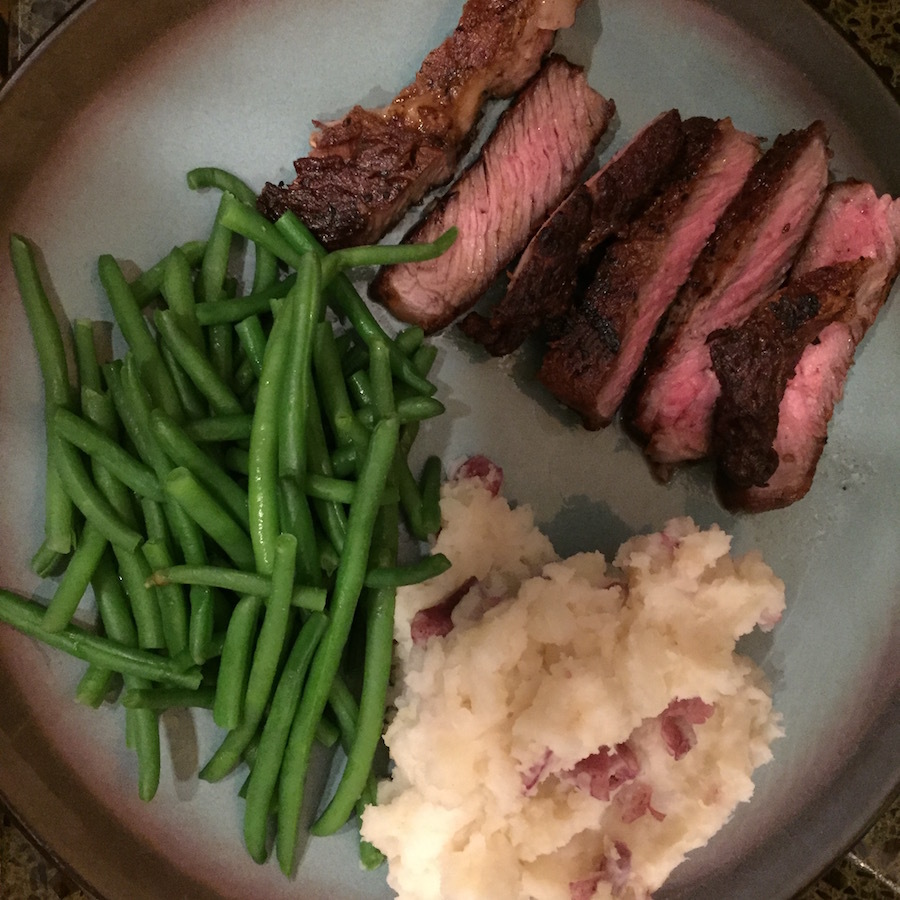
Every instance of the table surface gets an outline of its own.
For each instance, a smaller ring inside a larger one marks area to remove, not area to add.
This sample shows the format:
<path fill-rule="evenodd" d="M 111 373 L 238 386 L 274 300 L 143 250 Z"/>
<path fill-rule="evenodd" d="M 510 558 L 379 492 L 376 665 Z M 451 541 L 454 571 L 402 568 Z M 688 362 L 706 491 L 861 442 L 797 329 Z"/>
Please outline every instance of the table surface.
<path fill-rule="evenodd" d="M 861 841 L 814 884 L 798 896 L 799 900 L 900 900 L 900 801 L 899 797 L 884 813 Z M 900 97 L 900 2 L 896 0 L 808 0 L 862 53 L 889 87 Z M 95 900 L 80 889 L 32 844 L 10 816 L 0 806 L 0 900 Z M 47 32 L 79 0 L 0 0 L 0 79 L 15 67 Z"/>

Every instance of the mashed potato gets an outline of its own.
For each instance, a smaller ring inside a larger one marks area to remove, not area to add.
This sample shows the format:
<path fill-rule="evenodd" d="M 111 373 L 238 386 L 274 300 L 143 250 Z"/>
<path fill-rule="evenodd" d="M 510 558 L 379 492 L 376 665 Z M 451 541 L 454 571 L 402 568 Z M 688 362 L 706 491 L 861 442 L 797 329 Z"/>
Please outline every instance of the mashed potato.
<path fill-rule="evenodd" d="M 398 591 L 396 630 L 400 682 L 395 715 L 385 735 L 395 767 L 363 819 L 363 835 L 388 856 L 390 885 L 404 900 L 577 900 L 648 897 L 690 850 L 704 844 L 753 793 L 752 771 L 771 757 L 770 744 L 781 732 L 760 670 L 733 651 L 737 639 L 757 626 L 768 629 L 780 618 L 784 603 L 784 587 L 756 553 L 733 560 L 728 536 L 716 527 L 701 532 L 689 518 L 673 519 L 661 533 L 629 539 L 610 566 L 599 552 L 560 560 L 526 507 L 512 508 L 479 477 L 450 482 L 442 492 L 443 525 L 434 549 L 449 556 L 454 565 L 437 579 Z"/>

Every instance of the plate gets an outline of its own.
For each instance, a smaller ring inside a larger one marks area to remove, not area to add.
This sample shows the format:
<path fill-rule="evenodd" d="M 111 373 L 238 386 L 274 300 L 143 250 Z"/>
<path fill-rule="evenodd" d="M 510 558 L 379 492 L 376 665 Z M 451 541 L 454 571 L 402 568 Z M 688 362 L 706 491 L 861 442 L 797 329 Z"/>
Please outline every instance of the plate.
<path fill-rule="evenodd" d="M 492 457 L 507 470 L 506 491 L 516 502 L 529 502 L 562 553 L 593 547 L 611 551 L 625 538 L 683 512 L 733 532 L 737 551 L 757 547 L 787 584 L 788 612 L 773 634 L 751 640 L 744 647 L 767 672 L 788 734 L 774 746 L 775 760 L 758 772 L 756 795 L 713 842 L 677 870 L 659 898 L 789 898 L 862 832 L 900 778 L 900 672 L 900 555 L 897 542 L 900 462 L 900 304 L 896 295 L 859 350 L 811 493 L 786 511 L 733 517 L 718 507 L 703 467 L 682 471 L 668 487 L 655 483 L 637 450 L 616 427 L 587 434 L 530 380 L 535 360 L 527 349 L 509 360 L 490 360 L 449 331 L 439 338 L 438 390 L 450 413 L 423 434 L 419 453 L 439 452 L 447 461 L 476 450 Z M 70 316 L 107 318 L 94 267 L 104 251 L 143 268 L 163 255 L 173 244 L 205 233 L 216 198 L 187 191 L 183 174 L 195 165 L 214 164 L 233 170 L 253 185 L 290 176 L 292 159 L 306 147 L 311 120 L 335 117 L 354 103 L 382 104 L 411 79 L 421 59 L 455 25 L 462 2 L 413 0 L 150 0 L 141 4 L 96 0 L 83 6 L 0 92 L 0 230 L 28 234 L 41 249 L 54 294 Z M 221 738 L 202 716 L 168 715 L 164 718 L 164 769 L 159 797 L 147 806 L 137 800 L 133 757 L 125 747 L 120 708 L 86 711 L 69 699 L 82 667 L 3 628 L 0 638 L 0 793 L 44 842 L 99 894 L 108 898 L 377 898 L 390 896 L 382 875 L 359 871 L 353 829 L 309 843 L 294 881 L 284 880 L 273 863 L 257 867 L 243 854 L 237 776 L 211 787 L 194 775 Z M 831 129 L 834 175 L 866 178 L 880 190 L 900 194 L 900 107 L 860 59 L 800 1 L 585 0 L 574 27 L 559 36 L 558 49 L 588 67 L 592 85 L 617 101 L 618 117 L 606 155 L 659 112 L 676 105 L 687 115 L 731 116 L 739 128 L 767 136 L 823 118 Z M 27 563 L 38 542 L 44 461 L 41 390 L 35 354 L 5 259 L 0 271 L 0 463 L 2 467 L 0 577 L 4 586 L 45 597 L 51 587 L 29 575 Z"/>

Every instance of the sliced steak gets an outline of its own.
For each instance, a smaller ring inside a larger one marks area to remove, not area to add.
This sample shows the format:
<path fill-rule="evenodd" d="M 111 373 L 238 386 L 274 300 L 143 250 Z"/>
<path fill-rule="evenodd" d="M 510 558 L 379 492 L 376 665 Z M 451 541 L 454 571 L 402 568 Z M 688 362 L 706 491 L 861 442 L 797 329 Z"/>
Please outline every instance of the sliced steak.
<path fill-rule="evenodd" d="M 565 334 L 550 344 L 538 377 L 557 398 L 581 414 L 585 427 L 593 430 L 610 423 L 642 361 L 647 345 L 658 323 L 689 274 L 693 264 L 722 213 L 740 189 L 760 153 L 757 139 L 735 129 L 729 119 L 717 121 L 694 117 L 685 121 L 686 137 L 684 156 L 674 175 L 654 202 L 609 246 L 581 306 L 572 317 Z"/>
<path fill-rule="evenodd" d="M 469 313 L 460 324 L 466 335 L 484 345 L 493 355 L 505 355 L 518 348 L 528 335 L 562 320 L 569 311 L 580 272 L 598 246 L 620 230 L 649 204 L 659 184 L 672 168 L 682 148 L 683 136 L 681 117 L 676 109 L 661 115 L 643 129 L 605 165 L 586 182 L 578 185 L 556 209 L 528 244 L 512 275 L 504 297 L 496 304 L 488 318 L 476 312 Z"/>
<path fill-rule="evenodd" d="M 900 202 L 885 195 L 878 198 L 872 186 L 854 181 L 831 185 L 810 237 L 791 278 L 802 279 L 823 271 L 832 261 L 837 265 L 852 265 L 857 277 L 850 286 L 850 303 L 840 318 L 825 326 L 812 343 L 806 345 L 777 405 L 777 429 L 771 447 L 778 463 L 763 485 L 739 486 L 723 471 L 719 484 L 723 500 L 730 508 L 756 512 L 784 507 L 802 498 L 808 492 L 827 438 L 827 429 L 837 402 L 841 399 L 846 378 L 853 361 L 855 348 L 880 311 L 900 270 Z"/>
<path fill-rule="evenodd" d="M 455 31 L 425 59 L 414 81 L 383 108 L 367 109 L 355 105 L 343 119 L 328 123 L 314 122 L 318 130 L 311 137 L 312 154 L 295 161 L 296 178 L 289 184 L 266 184 L 258 200 L 259 209 L 273 220 L 290 208 L 306 223 L 328 249 L 377 241 L 398 221 L 409 206 L 419 201 L 429 189 L 450 179 L 467 144 L 486 97 L 510 97 L 532 77 L 551 46 L 556 29 L 571 25 L 580 0 L 467 0 Z"/>
<path fill-rule="evenodd" d="M 553 55 L 503 115 L 477 159 L 404 239 L 413 242 L 430 242 L 454 224 L 460 230 L 457 240 L 445 254 L 429 262 L 384 267 L 369 286 L 372 298 L 386 305 L 398 319 L 423 326 L 428 333 L 444 327 L 470 308 L 499 273 L 519 253 L 547 215 L 571 189 L 594 153 L 596 144 L 606 127 L 615 106 L 589 87 L 582 68 Z"/>
<path fill-rule="evenodd" d="M 742 323 L 754 308 L 780 286 L 821 202 L 828 179 L 827 135 L 823 124 L 817 121 L 806 129 L 779 136 L 754 167 L 743 188 L 728 207 L 660 326 L 626 409 L 627 422 L 645 444 L 646 454 L 664 476 L 664 466 L 704 457 L 708 454 L 714 403 L 719 392 L 706 340 L 713 331 Z"/>

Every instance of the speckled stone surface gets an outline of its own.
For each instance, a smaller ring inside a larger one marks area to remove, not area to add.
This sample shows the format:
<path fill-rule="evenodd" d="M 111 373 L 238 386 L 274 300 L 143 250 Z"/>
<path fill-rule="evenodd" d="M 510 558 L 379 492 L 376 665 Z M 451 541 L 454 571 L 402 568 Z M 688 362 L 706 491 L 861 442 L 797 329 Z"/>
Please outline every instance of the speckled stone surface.
<path fill-rule="evenodd" d="M 899 797 L 863 839 L 816 883 L 800 894 L 795 900 L 900 900 L 900 801 Z M 808 0 L 868 59 L 884 82 L 900 96 L 900 0 Z M 90 895 L 80 890 L 66 874 L 42 855 L 23 834 L 11 817 L 0 809 L 0 900 L 95 900 Z M 78 0 L 0 0 L 0 42 L 8 35 L 8 65 L 13 68 L 61 17 L 77 4 Z"/>

